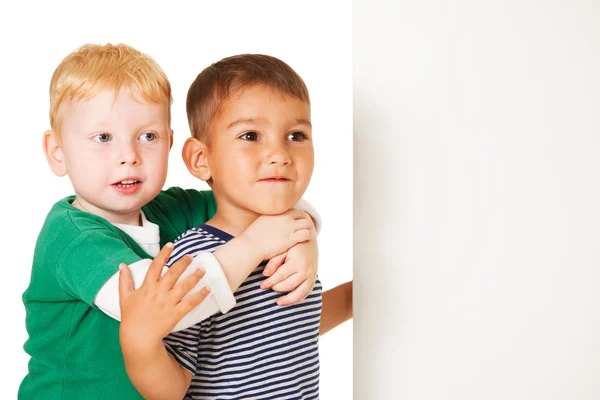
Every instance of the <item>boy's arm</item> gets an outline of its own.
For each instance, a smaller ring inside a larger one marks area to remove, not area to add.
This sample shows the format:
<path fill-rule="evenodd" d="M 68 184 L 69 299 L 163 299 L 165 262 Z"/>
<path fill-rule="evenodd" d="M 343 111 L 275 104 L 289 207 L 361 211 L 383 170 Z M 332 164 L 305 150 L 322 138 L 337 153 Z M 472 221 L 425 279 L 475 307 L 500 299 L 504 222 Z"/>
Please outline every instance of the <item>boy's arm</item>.
<path fill-rule="evenodd" d="M 284 251 L 297 242 L 312 238 L 312 224 L 301 211 L 291 210 L 279 216 L 259 219 L 254 223 L 238 238 L 232 239 L 213 253 L 202 252 L 195 256 L 192 263 L 180 278 L 184 279 L 198 269 L 203 268 L 206 272 L 205 276 L 188 295 L 196 293 L 206 286 L 211 287 L 211 295 L 177 323 L 173 330 L 175 332 L 188 328 L 218 312 L 227 313 L 235 304 L 233 293 L 258 265 L 266 258 L 273 256 L 275 252 Z M 100 289 L 94 299 L 94 304 L 108 315 L 117 320 L 121 319 L 118 294 L 119 274 L 115 273 Z M 145 258 L 129 266 L 135 289 L 140 287 L 148 271 L 152 261 Z M 162 274 L 166 272 L 169 268 L 163 267 Z M 284 240 L 287 234 L 289 240 Z"/>
<path fill-rule="evenodd" d="M 127 373 L 132 383 L 145 399 L 183 399 L 191 383 L 192 373 L 182 368 L 168 352 L 162 343 L 162 339 L 183 316 L 203 300 L 210 291 L 206 288 L 187 298 L 183 297 L 202 277 L 202 270 L 195 271 L 192 275 L 179 282 L 179 278 L 191 261 L 191 257 L 186 256 L 178 261 L 161 277 L 161 271 L 173 248 L 173 244 L 167 244 L 153 261 L 140 288 L 135 291 L 131 274 L 127 266 L 122 265 L 119 283 L 119 293 L 122 318 L 120 329 L 120 341 Z"/>
<path fill-rule="evenodd" d="M 226 313 L 235 305 L 235 300 L 229 283 L 217 259 L 211 252 L 201 252 L 194 259 L 190 265 L 181 276 L 180 280 L 184 279 L 195 271 L 202 268 L 206 271 L 202 280 L 189 292 L 187 296 L 196 293 L 206 286 L 211 287 L 211 293 L 203 302 L 181 319 L 173 329 L 174 333 L 190 327 L 203 320 L 219 312 Z M 121 320 L 121 313 L 119 305 L 118 287 L 119 281 L 119 275 L 117 271 L 100 289 L 94 300 L 94 304 L 105 313 L 116 320 Z M 139 288 L 143 282 L 151 264 L 152 260 L 144 259 L 129 265 L 135 289 Z M 161 275 L 168 271 L 168 267 L 163 267 Z M 232 251 L 237 251 L 234 244 Z"/>
<path fill-rule="evenodd" d="M 214 195 L 211 190 L 184 189 L 177 187 L 171 187 L 162 193 L 160 204 L 151 204 L 146 206 L 145 211 L 147 215 L 150 211 L 157 218 L 161 215 L 167 218 L 164 222 L 169 221 L 173 226 L 177 232 L 175 236 L 204 223 L 212 218 L 216 212 L 216 203 Z M 302 197 L 293 208 L 307 212 L 314 223 L 317 233 L 321 231 L 322 222 L 321 218 L 315 207 L 309 202 Z M 176 240 L 174 236 L 165 241 L 169 241 Z"/>
<path fill-rule="evenodd" d="M 322 310 L 320 322 L 320 336 L 344 322 L 352 318 L 353 313 L 352 306 L 352 281 L 350 281 L 323 292 L 322 299 Z"/>
<path fill-rule="evenodd" d="M 234 292 L 260 263 L 286 251 L 296 244 L 313 240 L 315 235 L 313 222 L 308 218 L 306 213 L 292 208 L 286 212 L 276 216 L 261 216 L 256 220 L 237 238 L 232 239 L 214 253 L 221 265 L 232 290 Z"/>
<path fill-rule="evenodd" d="M 153 348 L 149 348 L 145 351 L 134 357 L 129 357 L 124 349 L 123 354 L 127 372 L 131 381 L 145 400 L 179 400 L 183 399 L 191 383 L 192 378 L 192 374 L 188 371 L 180 366 L 176 360 L 169 354 L 161 343 L 157 343 Z M 137 375 L 131 371 L 144 371 Z M 143 388 L 149 388 L 146 392 Z"/>
<path fill-rule="evenodd" d="M 173 241 L 182 233 L 204 223 L 213 217 L 216 212 L 216 203 L 212 191 L 208 190 L 183 189 L 179 187 L 172 187 L 163 192 L 153 201 L 145 206 L 143 210 L 147 218 L 160 226 L 161 244 Z M 268 271 L 268 275 L 272 275 L 279 266 L 287 264 L 287 269 L 290 273 L 284 275 L 278 274 L 277 279 L 270 279 L 266 288 L 271 287 L 277 291 L 291 291 L 290 295 L 285 297 L 282 304 L 292 304 L 302 300 L 309 294 L 316 279 L 317 267 L 314 247 L 306 246 L 294 246 L 293 257 L 287 257 L 284 253 L 278 258 L 279 262 L 271 262 Z M 249 269 L 240 269 L 241 264 L 245 266 L 248 259 L 243 257 L 245 253 L 232 252 L 240 258 L 230 259 L 227 255 L 221 260 L 221 253 L 226 252 L 226 247 L 216 254 L 226 275 L 232 291 L 236 289 L 247 277 L 255 266 L 249 264 Z M 314 207 L 306 200 L 300 199 L 294 208 L 306 211 L 312 219 L 317 234 L 322 225 L 320 216 Z M 303 280 L 298 281 L 298 275 L 304 276 Z M 227 244 L 233 247 L 234 243 Z"/>

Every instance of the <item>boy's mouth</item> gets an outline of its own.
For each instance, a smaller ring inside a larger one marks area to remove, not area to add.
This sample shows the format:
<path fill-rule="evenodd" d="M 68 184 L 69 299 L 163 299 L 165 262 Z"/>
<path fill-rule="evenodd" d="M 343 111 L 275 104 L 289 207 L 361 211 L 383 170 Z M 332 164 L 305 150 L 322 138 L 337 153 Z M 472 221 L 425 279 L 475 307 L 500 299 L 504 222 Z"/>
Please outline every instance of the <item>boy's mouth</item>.
<path fill-rule="evenodd" d="M 272 176 L 274 177 L 270 177 L 261 179 L 261 181 L 270 182 L 284 182 L 289 181 L 291 180 L 287 178 L 282 176 Z"/>
<path fill-rule="evenodd" d="M 136 179 L 125 179 L 120 181 L 119 181 L 112 184 L 114 186 L 125 188 L 128 188 L 136 185 L 141 183 L 142 182 Z"/>

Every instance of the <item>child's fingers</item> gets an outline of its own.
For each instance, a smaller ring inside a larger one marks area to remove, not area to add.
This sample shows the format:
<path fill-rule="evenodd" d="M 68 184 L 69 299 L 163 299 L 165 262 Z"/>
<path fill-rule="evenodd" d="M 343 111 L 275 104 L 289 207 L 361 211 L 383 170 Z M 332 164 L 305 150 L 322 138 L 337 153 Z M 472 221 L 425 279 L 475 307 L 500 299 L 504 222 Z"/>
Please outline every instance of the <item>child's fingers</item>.
<path fill-rule="evenodd" d="M 180 302 L 183 297 L 195 287 L 205 274 L 205 271 L 202 269 L 197 269 L 190 275 L 174 286 L 169 295 L 173 302 L 176 303 Z"/>
<path fill-rule="evenodd" d="M 161 277 L 160 284 L 161 288 L 165 290 L 170 290 L 175 284 L 179 278 L 184 272 L 193 260 L 190 255 L 185 255 L 182 257 L 170 267 L 168 271 Z"/>
<path fill-rule="evenodd" d="M 309 223 L 309 227 L 313 229 L 314 229 L 314 223 L 312 219 L 312 218 L 309 213 L 303 210 L 301 210 L 302 216 L 302 218 L 307 220 Z"/>
<path fill-rule="evenodd" d="M 166 263 L 173 249 L 173 243 L 167 243 L 160 251 L 158 255 L 154 259 L 151 264 L 144 280 L 144 284 L 147 281 L 152 282 L 156 282 L 159 280 L 162 270 Z"/>
<path fill-rule="evenodd" d="M 269 261 L 265 267 L 263 271 L 263 275 L 265 276 L 269 276 L 279 268 L 284 262 L 286 258 L 287 254 L 287 252 L 285 252 L 272 258 Z"/>
<path fill-rule="evenodd" d="M 313 226 L 312 221 L 310 221 L 310 219 L 301 218 L 303 219 L 298 219 L 294 221 L 294 227 L 296 231 L 299 230 L 312 230 Z"/>
<path fill-rule="evenodd" d="M 304 211 L 305 214 L 310 223 L 310 229 L 314 230 L 316 234 L 316 229 L 315 222 L 312 217 L 308 212 Z"/>
<path fill-rule="evenodd" d="M 296 243 L 300 243 L 308 241 L 313 239 L 314 237 L 314 231 L 309 229 L 299 229 L 301 230 L 296 230 L 292 235 L 292 240 L 296 242 Z"/>
<path fill-rule="evenodd" d="M 279 268 L 268 278 L 260 284 L 261 289 L 267 289 L 280 282 L 287 278 L 291 273 L 285 265 L 284 265 Z"/>
<path fill-rule="evenodd" d="M 210 293 L 210 288 L 205 285 L 200 291 L 185 299 L 180 302 L 177 307 L 178 321 L 191 311 L 197 306 L 205 300 Z"/>
<path fill-rule="evenodd" d="M 305 218 L 304 213 L 302 210 L 292 208 L 287 211 L 283 214 L 286 214 L 293 218 L 295 220 L 303 218 Z"/>
<path fill-rule="evenodd" d="M 119 269 L 119 278 L 118 287 L 119 297 L 120 303 L 133 292 L 135 291 L 133 279 L 130 268 L 125 264 L 120 264 Z"/>
<path fill-rule="evenodd" d="M 281 306 L 295 304 L 303 300 L 311 293 L 314 283 L 310 280 L 306 280 L 299 285 L 296 289 L 284 296 L 277 298 L 277 304 Z"/>
<path fill-rule="evenodd" d="M 294 273 L 286 278 L 282 281 L 272 286 L 271 289 L 277 292 L 290 292 L 300 285 L 305 279 L 302 275 L 298 273 Z"/>
<path fill-rule="evenodd" d="M 312 224 L 312 219 L 309 214 L 305 211 L 300 209 L 290 209 L 292 210 L 292 214 L 295 220 L 299 220 L 304 219 L 308 221 Z"/>

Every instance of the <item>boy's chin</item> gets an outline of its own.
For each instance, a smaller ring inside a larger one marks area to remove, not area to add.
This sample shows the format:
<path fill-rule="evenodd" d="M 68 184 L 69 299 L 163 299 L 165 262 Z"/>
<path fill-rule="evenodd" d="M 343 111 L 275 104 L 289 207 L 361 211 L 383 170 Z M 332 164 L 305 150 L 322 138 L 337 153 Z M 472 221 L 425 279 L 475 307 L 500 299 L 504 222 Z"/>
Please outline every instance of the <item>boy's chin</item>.
<path fill-rule="evenodd" d="M 287 211 L 294 206 L 298 202 L 282 201 L 276 201 L 278 202 L 273 202 L 257 204 L 253 207 L 255 212 L 262 215 L 278 215 L 283 213 Z"/>

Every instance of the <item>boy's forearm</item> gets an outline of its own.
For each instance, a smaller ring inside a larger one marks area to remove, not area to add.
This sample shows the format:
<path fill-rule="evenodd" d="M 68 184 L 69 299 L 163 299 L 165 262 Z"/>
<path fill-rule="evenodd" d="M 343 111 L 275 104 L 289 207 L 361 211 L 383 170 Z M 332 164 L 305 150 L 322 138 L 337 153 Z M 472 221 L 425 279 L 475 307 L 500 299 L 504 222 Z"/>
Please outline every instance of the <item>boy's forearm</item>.
<path fill-rule="evenodd" d="M 322 310 L 320 322 L 320 336 L 344 322 L 352 318 L 353 313 L 352 308 L 352 281 L 350 281 L 333 288 L 324 292 L 322 296 Z"/>
<path fill-rule="evenodd" d="M 263 261 L 260 255 L 255 248 L 241 238 L 234 238 L 221 247 L 213 253 L 218 260 L 230 286 L 232 292 L 235 292 L 244 281 L 257 266 Z"/>
<path fill-rule="evenodd" d="M 182 368 L 172 356 L 170 356 L 162 342 L 146 349 L 139 348 L 133 349 L 122 342 L 123 354 L 127 373 L 132 383 L 145 400 L 181 400 L 185 395 L 190 385 L 192 376 L 189 372 Z"/>

